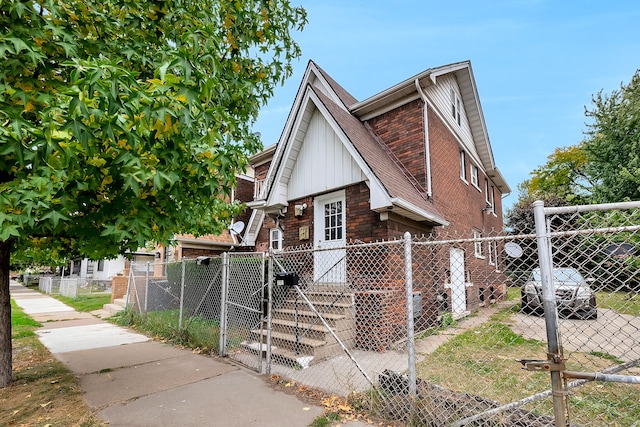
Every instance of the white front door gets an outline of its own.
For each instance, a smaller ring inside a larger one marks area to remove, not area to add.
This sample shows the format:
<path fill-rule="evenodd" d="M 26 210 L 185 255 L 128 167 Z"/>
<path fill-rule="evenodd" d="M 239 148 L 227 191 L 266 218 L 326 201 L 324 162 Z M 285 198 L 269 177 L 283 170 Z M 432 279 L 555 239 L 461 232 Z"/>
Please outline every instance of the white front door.
<path fill-rule="evenodd" d="M 456 248 L 450 248 L 450 285 L 451 293 L 452 313 L 462 313 L 466 311 L 466 304 L 465 265 L 464 250 Z"/>
<path fill-rule="evenodd" d="M 314 256 L 314 282 L 327 283 L 344 283 L 346 279 L 346 243 L 345 214 L 346 208 L 344 191 L 338 192 L 316 197 L 314 201 L 314 242 L 316 250 Z"/>

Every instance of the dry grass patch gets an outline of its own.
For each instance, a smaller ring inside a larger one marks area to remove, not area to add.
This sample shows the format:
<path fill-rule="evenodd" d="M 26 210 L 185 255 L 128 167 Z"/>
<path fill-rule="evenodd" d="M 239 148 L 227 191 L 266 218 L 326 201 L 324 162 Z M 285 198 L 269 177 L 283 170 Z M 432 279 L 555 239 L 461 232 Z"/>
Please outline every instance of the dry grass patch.
<path fill-rule="evenodd" d="M 485 324 L 461 333 L 429 355 L 418 366 L 418 377 L 453 391 L 479 396 L 503 404 L 514 402 L 550 389 L 551 385 L 549 373 L 525 371 L 517 359 L 545 359 L 547 350 L 546 343 L 527 339 L 513 332 L 509 326 L 513 307 L 498 314 Z M 594 382 L 570 390 L 570 408 L 573 422 L 583 425 L 608 425 L 631 426 L 640 418 L 640 407 L 637 403 L 637 385 Z M 592 372 L 599 372 L 617 362 L 607 355 L 574 352 L 568 354 L 567 369 Z M 527 410 L 553 417 L 552 399 L 546 398 L 522 408 Z"/>
<path fill-rule="evenodd" d="M 83 401 L 77 379 L 63 364 L 56 360 L 40 342 L 33 331 L 40 325 L 27 317 L 12 301 L 13 383 L 0 391 L 0 424 L 8 426 L 81 426 L 85 427 L 96 426 L 106 426 L 99 421 Z"/>

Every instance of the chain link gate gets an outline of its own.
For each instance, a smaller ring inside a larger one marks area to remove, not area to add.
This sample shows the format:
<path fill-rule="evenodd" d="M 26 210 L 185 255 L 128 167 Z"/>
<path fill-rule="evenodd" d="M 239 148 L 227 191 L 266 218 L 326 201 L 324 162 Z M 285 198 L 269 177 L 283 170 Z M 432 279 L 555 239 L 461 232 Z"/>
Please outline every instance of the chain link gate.
<path fill-rule="evenodd" d="M 131 263 L 128 287 L 126 296 L 127 304 L 133 310 L 144 315 L 149 324 L 161 324 L 180 339 L 189 339 L 191 344 L 204 353 L 214 352 L 222 356 L 227 356 L 259 372 L 262 368 L 264 356 L 264 325 L 266 289 L 265 280 L 265 253 L 226 253 L 221 255 L 166 263 Z"/>
<path fill-rule="evenodd" d="M 220 345 L 220 356 L 227 356 L 236 361 L 259 372 L 263 370 L 263 362 L 266 349 L 265 318 L 266 314 L 264 309 L 266 302 L 267 283 L 265 283 L 265 253 L 226 253 L 222 255 L 223 271 L 223 284 L 222 301 Z"/>
<path fill-rule="evenodd" d="M 637 425 L 640 418 L 640 403 L 637 396 L 640 377 L 640 298 L 640 202 L 563 207 L 544 207 L 543 202 L 535 202 L 534 207 L 540 266 L 537 282 L 529 281 L 523 290 L 528 298 L 524 308 L 527 313 L 542 308 L 547 329 L 548 352 L 546 360 L 522 362 L 528 370 L 551 372 L 555 425 Z M 583 417 L 581 409 L 588 405 L 598 406 L 598 411 Z"/>

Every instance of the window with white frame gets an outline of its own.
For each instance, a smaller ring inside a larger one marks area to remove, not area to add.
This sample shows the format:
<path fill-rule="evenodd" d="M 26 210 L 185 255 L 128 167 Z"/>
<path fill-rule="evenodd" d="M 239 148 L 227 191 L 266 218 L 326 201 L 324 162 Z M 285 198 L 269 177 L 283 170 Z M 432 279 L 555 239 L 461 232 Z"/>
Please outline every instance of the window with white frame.
<path fill-rule="evenodd" d="M 495 242 L 488 242 L 488 264 L 491 265 L 495 265 L 495 245 L 494 247 Z"/>
<path fill-rule="evenodd" d="M 487 178 L 485 178 L 484 183 L 485 201 L 487 206 L 491 206 L 489 188 L 489 182 Z"/>
<path fill-rule="evenodd" d="M 466 155 L 464 150 L 460 150 L 460 178 L 466 181 Z"/>
<path fill-rule="evenodd" d="M 490 203 L 492 208 L 492 212 L 496 213 L 495 212 L 495 188 L 492 184 L 491 188 L 490 199 Z"/>
<path fill-rule="evenodd" d="M 282 231 L 278 228 L 274 228 L 270 230 L 270 248 L 274 250 L 281 250 L 282 248 L 282 239 L 283 241 L 282 235 Z"/>
<path fill-rule="evenodd" d="M 498 248 L 498 244 L 495 240 L 493 243 L 494 258 L 495 270 L 496 272 L 500 272 L 500 262 Z"/>
<path fill-rule="evenodd" d="M 457 124 L 460 125 L 461 123 L 461 102 L 459 97 L 454 88 L 451 88 L 451 109 L 452 115 Z"/>
<path fill-rule="evenodd" d="M 479 171 L 478 167 L 472 164 L 471 165 L 471 182 L 475 187 L 479 188 Z"/>
<path fill-rule="evenodd" d="M 474 229 L 473 231 L 473 235 L 474 239 L 476 239 L 474 242 L 474 253 L 476 258 L 485 258 L 483 246 L 483 242 L 480 240 L 476 240 L 482 238 L 482 233 L 480 230 Z"/>

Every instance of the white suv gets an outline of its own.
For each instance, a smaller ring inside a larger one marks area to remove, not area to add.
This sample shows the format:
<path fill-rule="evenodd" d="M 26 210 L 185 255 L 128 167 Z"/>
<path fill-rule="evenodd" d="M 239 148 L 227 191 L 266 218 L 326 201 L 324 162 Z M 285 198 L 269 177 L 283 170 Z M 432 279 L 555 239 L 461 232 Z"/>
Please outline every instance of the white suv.
<path fill-rule="evenodd" d="M 559 313 L 572 315 L 582 319 L 596 319 L 597 315 L 596 298 L 595 293 L 580 273 L 575 268 L 555 268 L 553 272 L 553 283 L 555 288 L 556 302 Z M 541 313 L 543 310 L 541 273 L 539 268 L 535 268 L 531 273 L 522 291 L 522 311 L 529 314 L 534 313 Z"/>

